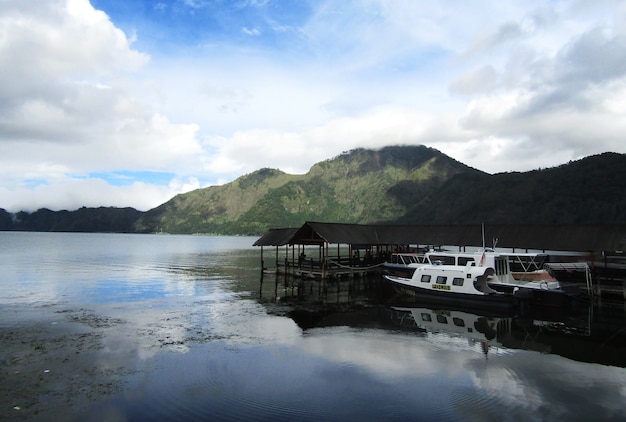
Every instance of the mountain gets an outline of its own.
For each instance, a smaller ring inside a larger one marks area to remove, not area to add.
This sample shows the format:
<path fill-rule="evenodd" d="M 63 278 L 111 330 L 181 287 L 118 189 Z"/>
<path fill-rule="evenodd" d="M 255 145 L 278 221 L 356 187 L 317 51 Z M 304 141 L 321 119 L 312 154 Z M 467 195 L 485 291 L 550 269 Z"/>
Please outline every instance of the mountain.
<path fill-rule="evenodd" d="M 89 208 L 83 207 L 74 211 L 54 211 L 47 209 L 40 209 L 32 213 L 22 212 L 11 214 L 0 208 L 0 230 L 47 231 L 83 232 L 111 232 L 124 233 L 135 232 L 135 223 L 142 213 L 134 208 L 119 208 L 109 207 Z"/>
<path fill-rule="evenodd" d="M 275 169 L 261 169 L 221 186 L 213 186 L 178 195 L 152 210 L 141 212 L 131 208 L 84 208 L 74 211 L 53 211 L 42 209 L 30 214 L 23 212 L 12 214 L 0 209 L 0 230 L 201 233 L 226 234 L 261 234 L 270 228 L 300 226 L 306 221 L 354 223 L 451 224 L 565 224 L 626 223 L 626 154 L 606 153 L 588 157 L 552 168 L 522 172 L 510 172 L 491 175 L 463 164 L 434 149 L 423 146 L 392 146 L 378 150 L 356 149 L 316 164 L 305 175 L 291 175 Z"/>
<path fill-rule="evenodd" d="M 503 224 L 581 224 L 626 223 L 626 154 L 604 153 L 552 168 L 527 172 L 514 172 L 491 175 L 483 173 L 468 173 L 454 176 L 443 185 L 440 192 L 419 202 L 396 222 L 412 224 L 476 224 L 480 223 Z"/>
<path fill-rule="evenodd" d="M 145 213 L 135 224 L 135 230 L 139 232 L 198 233 L 242 234 L 232 223 L 266 196 L 269 192 L 290 182 L 296 182 L 304 177 L 296 175 L 290 175 L 276 169 L 262 169 L 255 172 L 241 177 L 230 183 L 220 186 L 213 186 L 178 195 L 169 201 Z"/>
<path fill-rule="evenodd" d="M 244 176 L 227 185 L 210 187 L 179 195 L 153 210 L 147 212 L 137 223 L 136 230 L 149 232 L 161 230 L 166 232 L 191 233 L 259 234 L 271 227 L 285 227 L 300 226 L 303 222 L 312 220 L 319 221 L 367 224 L 394 220 L 408 211 L 412 206 L 415 197 L 435 193 L 449 178 L 459 174 L 484 174 L 458 162 L 434 149 L 423 146 L 411 147 L 394 146 L 378 150 L 356 149 L 333 158 L 316 164 L 304 175 L 288 175 L 278 170 L 263 169 Z"/>

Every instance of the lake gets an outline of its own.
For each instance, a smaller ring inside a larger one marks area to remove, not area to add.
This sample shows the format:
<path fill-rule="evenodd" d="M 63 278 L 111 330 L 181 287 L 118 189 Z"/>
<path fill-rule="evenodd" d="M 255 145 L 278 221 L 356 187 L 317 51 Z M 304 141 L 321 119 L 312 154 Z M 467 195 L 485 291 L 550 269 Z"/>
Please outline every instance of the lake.
<path fill-rule="evenodd" d="M 260 249 L 252 247 L 255 237 L 0 232 L 0 330 L 2 371 L 0 378 L 0 420 L 235 420 L 302 421 L 389 420 L 457 421 L 626 420 L 626 324 L 623 305 L 590 307 L 583 304 L 568 312 L 547 312 L 533 308 L 513 315 L 486 315 L 477 310 L 444 309 L 392 296 L 381 277 L 329 283 L 325 294 L 317 281 L 290 279 L 260 272 Z"/>

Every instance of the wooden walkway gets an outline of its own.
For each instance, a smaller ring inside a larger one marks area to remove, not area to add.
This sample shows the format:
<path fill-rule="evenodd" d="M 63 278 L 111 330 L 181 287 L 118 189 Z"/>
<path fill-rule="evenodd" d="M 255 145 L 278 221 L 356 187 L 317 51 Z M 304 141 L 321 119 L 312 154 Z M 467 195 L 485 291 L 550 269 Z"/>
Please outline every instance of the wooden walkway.
<path fill-rule="evenodd" d="M 352 262 L 339 262 L 336 260 L 330 260 L 323 262 L 309 259 L 301 262 L 286 260 L 282 265 L 278 264 L 275 269 L 271 270 L 264 269 L 264 272 L 274 273 L 284 275 L 291 275 L 295 277 L 317 279 L 339 279 L 346 278 L 365 277 L 371 274 L 382 273 L 383 262 L 376 262 L 366 263 L 360 262 L 356 264 Z"/>

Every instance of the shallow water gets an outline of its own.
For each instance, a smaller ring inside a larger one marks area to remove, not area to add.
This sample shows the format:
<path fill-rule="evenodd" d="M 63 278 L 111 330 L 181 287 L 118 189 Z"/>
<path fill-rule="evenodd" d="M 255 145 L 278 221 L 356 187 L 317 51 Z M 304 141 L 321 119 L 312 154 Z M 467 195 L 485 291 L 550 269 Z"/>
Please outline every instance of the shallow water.
<path fill-rule="evenodd" d="M 373 279 L 329 284 L 325 295 L 317 282 L 284 279 L 273 275 L 260 276 L 260 250 L 251 246 L 256 238 L 238 237 L 0 232 L 0 331 L 2 372 L 0 376 L 0 419 L 129 420 L 451 420 L 618 420 L 626 418 L 626 335 L 623 309 L 581 308 L 566 314 L 540 313 L 533 309 L 523 314 L 482 316 L 478 311 L 433 308 L 418 302 L 408 303 L 387 294 L 383 280 Z"/>

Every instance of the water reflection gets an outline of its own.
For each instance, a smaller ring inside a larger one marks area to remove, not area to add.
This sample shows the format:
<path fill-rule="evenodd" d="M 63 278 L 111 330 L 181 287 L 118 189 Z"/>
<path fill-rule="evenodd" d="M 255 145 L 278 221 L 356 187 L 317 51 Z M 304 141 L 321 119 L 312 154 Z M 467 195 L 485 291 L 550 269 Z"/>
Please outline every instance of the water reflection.
<path fill-rule="evenodd" d="M 329 361 L 343 368 L 356 368 L 369 374 L 371 386 L 376 382 L 389 383 L 398 399 L 400 391 L 412 391 L 403 410 L 432 420 L 483 420 L 487 418 L 510 420 L 619 420 L 626 417 L 626 412 L 621 404 L 626 398 L 626 332 L 622 308 L 578 306 L 566 311 L 525 308 L 510 314 L 487 313 L 477 309 L 443 307 L 382 293 L 385 287 L 367 282 L 330 282 L 327 295 L 320 290 L 315 281 L 271 279 L 261 282 L 259 299 L 271 313 L 288 316 L 303 330 L 303 341 L 298 346 L 300 353 Z"/>
<path fill-rule="evenodd" d="M 304 330 L 302 343 L 297 345 L 299 353 L 328 361 L 341 368 L 336 377 L 354 377 L 353 370 L 368 374 L 369 384 L 387 383 L 396 394 L 405 390 L 414 392 L 407 400 L 406 408 L 435 419 L 484 419 L 488 417 L 509 420 L 586 420 L 593 417 L 601 420 L 625 417 L 624 411 L 618 404 L 626 398 L 626 372 L 613 366 L 624 366 L 624 359 L 617 361 L 613 358 L 623 351 L 623 334 L 619 332 L 606 332 L 601 324 L 594 324 L 593 313 L 583 309 L 565 313 L 547 313 L 531 309 L 510 315 L 485 314 L 477 310 L 442 308 L 414 301 L 408 302 L 393 297 L 384 304 L 366 305 L 357 295 L 344 302 L 322 302 L 317 298 L 282 295 L 276 304 L 281 304 L 285 314 L 291 318 Z M 575 349 L 587 343 L 596 349 L 587 351 L 586 359 L 577 360 Z M 603 365 L 588 365 L 590 360 Z"/>
<path fill-rule="evenodd" d="M 501 345 L 500 340 L 510 329 L 512 318 L 477 315 L 472 313 L 451 309 L 432 309 L 424 307 L 405 307 L 393 306 L 392 311 L 392 318 L 404 327 L 414 328 L 436 334 L 443 333 L 452 337 L 465 337 L 470 345 L 479 344 L 483 353 L 487 355 L 490 347 L 494 345 Z"/>
<path fill-rule="evenodd" d="M 384 281 L 373 279 L 329 282 L 325 294 L 319 281 L 291 279 L 280 276 L 265 277 L 260 282 L 259 301 L 268 308 L 268 312 L 289 316 L 304 330 L 335 326 L 411 331 L 416 334 L 455 338 L 463 338 L 469 345 L 477 347 L 486 355 L 494 346 L 502 350 L 525 350 L 558 355 L 581 362 L 595 363 L 626 368 L 626 322 L 622 308 L 600 307 L 585 303 L 578 303 L 570 309 L 551 309 L 528 307 L 505 313 L 486 312 L 480 309 L 464 307 L 445 307 L 418 299 L 393 295 L 386 289 Z"/>
<path fill-rule="evenodd" d="M 556 420 L 623 419 L 626 415 L 622 404 L 626 398 L 626 338 L 623 311 L 602 308 L 573 310 L 565 314 L 528 309 L 509 315 L 488 314 L 476 309 L 444 308 L 393 296 L 382 278 L 318 281 L 260 275 L 258 251 L 248 249 L 243 239 L 217 239 L 212 237 L 9 234 L 2 239 L 15 245 L 0 259 L 4 271 L 0 299 L 2 358 L 9 366 L 0 385 L 0 397 L 20 408 L 20 415 L 41 415 L 42 420 L 102 419 L 123 420 L 449 420 Z M 0 416 L 16 417 L 14 407 L 0 409 Z"/>

